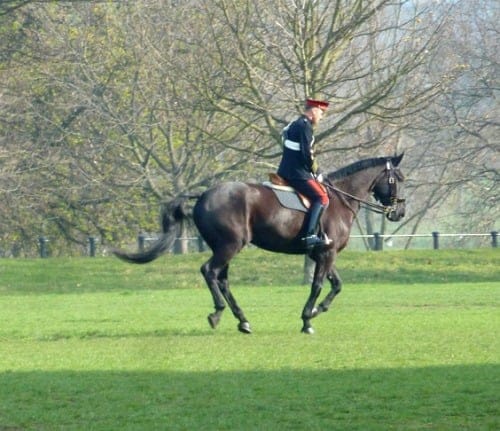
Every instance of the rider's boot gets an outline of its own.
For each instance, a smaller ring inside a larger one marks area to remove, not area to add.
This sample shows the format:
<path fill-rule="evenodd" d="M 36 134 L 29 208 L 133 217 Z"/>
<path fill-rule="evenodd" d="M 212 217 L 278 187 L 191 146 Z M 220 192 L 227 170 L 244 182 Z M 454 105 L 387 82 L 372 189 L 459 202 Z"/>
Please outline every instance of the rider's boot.
<path fill-rule="evenodd" d="M 314 202 L 307 215 L 306 235 L 302 239 L 303 243 L 305 244 L 306 248 L 311 249 L 317 246 L 326 246 L 331 242 L 326 238 L 322 238 L 317 235 L 316 232 L 318 226 L 323 212 L 326 207 L 318 202 Z"/>

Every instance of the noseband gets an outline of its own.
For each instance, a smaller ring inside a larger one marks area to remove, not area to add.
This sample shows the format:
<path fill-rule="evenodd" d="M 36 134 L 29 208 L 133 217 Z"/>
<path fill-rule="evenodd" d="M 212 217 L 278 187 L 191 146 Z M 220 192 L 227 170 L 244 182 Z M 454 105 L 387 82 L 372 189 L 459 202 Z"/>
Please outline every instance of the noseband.
<path fill-rule="evenodd" d="M 401 206 L 405 204 L 405 199 L 397 197 L 397 184 L 395 170 L 390 159 L 386 160 L 386 172 L 388 172 L 388 182 L 390 201 L 390 206 L 384 206 L 383 213 L 389 213 L 398 211 L 401 207 Z"/>

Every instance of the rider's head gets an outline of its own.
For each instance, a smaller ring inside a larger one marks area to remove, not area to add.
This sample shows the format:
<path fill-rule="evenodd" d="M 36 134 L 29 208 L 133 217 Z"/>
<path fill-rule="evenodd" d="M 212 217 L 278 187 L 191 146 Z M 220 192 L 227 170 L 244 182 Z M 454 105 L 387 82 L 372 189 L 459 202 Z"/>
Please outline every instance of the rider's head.
<path fill-rule="evenodd" d="M 305 114 L 309 119 L 314 126 L 319 123 L 323 116 L 324 111 L 329 107 L 329 103 L 325 101 L 316 100 L 312 99 L 307 99 L 305 105 Z"/>

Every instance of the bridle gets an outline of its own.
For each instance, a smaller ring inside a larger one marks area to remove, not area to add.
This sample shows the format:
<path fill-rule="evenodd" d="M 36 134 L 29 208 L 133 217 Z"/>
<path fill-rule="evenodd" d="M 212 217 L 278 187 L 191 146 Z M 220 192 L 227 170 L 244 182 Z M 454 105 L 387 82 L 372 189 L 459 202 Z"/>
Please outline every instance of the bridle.
<path fill-rule="evenodd" d="M 375 184 L 378 182 L 381 175 L 387 175 L 390 204 L 386 205 L 368 201 L 360 198 L 342 190 L 336 187 L 328 180 L 327 182 L 323 182 L 323 185 L 329 189 L 339 194 L 344 204 L 355 214 L 357 213 L 346 200 L 345 197 L 352 199 L 360 203 L 365 208 L 373 212 L 381 214 L 389 214 L 398 210 L 401 205 L 405 203 L 405 199 L 397 197 L 397 180 L 394 167 L 390 159 L 387 158 L 385 170 L 374 180 L 370 190 L 372 190 Z"/>

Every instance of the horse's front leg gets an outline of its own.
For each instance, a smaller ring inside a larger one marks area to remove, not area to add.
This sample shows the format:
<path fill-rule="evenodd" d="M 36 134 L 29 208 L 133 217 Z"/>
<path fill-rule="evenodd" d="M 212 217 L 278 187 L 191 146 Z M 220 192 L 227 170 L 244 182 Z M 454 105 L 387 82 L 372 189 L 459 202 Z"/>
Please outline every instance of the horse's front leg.
<path fill-rule="evenodd" d="M 310 322 L 311 319 L 316 316 L 317 312 L 315 305 L 321 291 L 322 287 L 322 281 L 316 281 L 316 276 L 312 283 L 311 290 L 309 297 L 303 309 L 302 314 L 303 326 L 301 332 L 308 334 L 313 334 L 314 330 Z"/>
<path fill-rule="evenodd" d="M 319 313 L 315 305 L 321 291 L 326 272 L 326 268 L 330 267 L 331 263 L 331 257 L 329 252 L 324 255 L 320 255 L 315 257 L 316 263 L 315 270 L 310 293 L 303 310 L 302 313 L 303 326 L 301 332 L 308 334 L 313 334 L 314 332 L 310 321 Z"/>
<path fill-rule="evenodd" d="M 331 290 L 321 303 L 318 306 L 316 315 L 320 314 L 320 313 L 328 311 L 329 308 L 334 298 L 341 292 L 342 282 L 340 278 L 336 269 L 333 266 L 328 273 L 327 278 L 330 282 L 331 286 Z"/>

